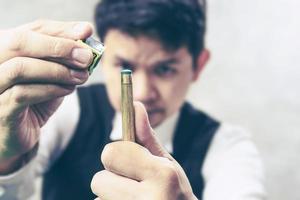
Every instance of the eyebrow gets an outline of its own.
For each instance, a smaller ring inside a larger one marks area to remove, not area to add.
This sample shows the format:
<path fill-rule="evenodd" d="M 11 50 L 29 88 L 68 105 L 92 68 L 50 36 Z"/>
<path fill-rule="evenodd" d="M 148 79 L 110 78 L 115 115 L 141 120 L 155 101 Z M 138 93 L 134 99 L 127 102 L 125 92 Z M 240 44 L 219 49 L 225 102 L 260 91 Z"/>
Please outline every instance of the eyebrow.
<path fill-rule="evenodd" d="M 118 56 L 116 59 L 117 61 L 121 63 L 121 65 L 125 68 L 136 68 L 136 66 L 139 65 L 129 60 L 127 60 Z M 153 66 L 160 66 L 176 64 L 178 63 L 178 60 L 175 58 L 170 58 L 160 61 L 157 62 L 152 65 Z"/>
<path fill-rule="evenodd" d="M 179 63 L 177 62 L 179 61 L 175 58 L 170 58 L 168 59 L 156 62 L 154 65 L 155 66 L 170 65 Z"/>
<path fill-rule="evenodd" d="M 127 68 L 135 68 L 137 66 L 136 63 L 133 62 L 125 59 L 118 56 L 117 58 L 116 56 L 116 60 L 120 63 L 122 67 Z"/>

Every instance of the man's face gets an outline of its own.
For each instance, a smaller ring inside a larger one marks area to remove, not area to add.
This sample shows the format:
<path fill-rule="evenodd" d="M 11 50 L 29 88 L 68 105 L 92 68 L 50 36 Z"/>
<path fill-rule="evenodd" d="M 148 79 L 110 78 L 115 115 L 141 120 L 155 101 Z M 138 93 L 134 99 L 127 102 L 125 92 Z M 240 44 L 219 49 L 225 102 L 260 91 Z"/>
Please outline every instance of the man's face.
<path fill-rule="evenodd" d="M 158 41 L 145 36 L 132 37 L 117 30 L 110 30 L 107 34 L 104 41 L 106 49 L 102 59 L 102 63 L 105 80 L 110 101 L 116 110 L 120 110 L 121 95 L 120 70 L 127 67 L 133 71 L 133 96 L 135 101 L 140 101 L 145 105 L 149 118 L 150 123 L 152 127 L 156 127 L 168 117 L 179 110 L 185 99 L 190 83 L 195 80 L 200 70 L 198 71 L 193 69 L 193 60 L 187 49 L 183 47 L 173 52 L 166 51 Z"/>

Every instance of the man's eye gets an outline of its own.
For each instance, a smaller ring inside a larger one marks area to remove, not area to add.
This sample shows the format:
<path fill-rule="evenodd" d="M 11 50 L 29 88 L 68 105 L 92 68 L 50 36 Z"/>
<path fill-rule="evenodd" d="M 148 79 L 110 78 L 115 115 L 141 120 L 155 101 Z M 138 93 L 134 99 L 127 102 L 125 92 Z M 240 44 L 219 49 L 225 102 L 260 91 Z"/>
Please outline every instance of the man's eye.
<path fill-rule="evenodd" d="M 176 74 L 176 69 L 173 68 L 168 66 L 160 66 L 156 68 L 155 67 L 154 73 L 158 75 L 164 77 L 172 76 L 172 75 Z"/>
<path fill-rule="evenodd" d="M 132 71 L 133 73 L 134 69 L 133 66 L 131 64 L 127 63 L 124 63 L 124 62 L 120 64 L 120 66 L 122 70 L 127 69 Z"/>
<path fill-rule="evenodd" d="M 130 66 L 123 65 L 121 66 L 120 66 L 122 70 L 128 69 L 126 70 L 132 70 L 132 67 Z"/>

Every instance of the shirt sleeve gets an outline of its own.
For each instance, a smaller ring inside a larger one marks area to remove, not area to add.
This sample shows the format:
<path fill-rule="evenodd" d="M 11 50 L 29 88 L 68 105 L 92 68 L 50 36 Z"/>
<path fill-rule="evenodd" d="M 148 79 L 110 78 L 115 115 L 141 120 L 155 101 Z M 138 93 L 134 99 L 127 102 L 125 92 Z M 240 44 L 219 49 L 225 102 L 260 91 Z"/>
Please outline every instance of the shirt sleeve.
<path fill-rule="evenodd" d="M 41 129 L 41 133 L 38 148 L 36 155 L 21 168 L 17 171 L 11 174 L 4 176 L 0 176 L 0 200 L 22 200 L 27 199 L 35 193 L 34 188 L 35 190 L 34 184 L 36 179 L 49 169 L 54 162 L 62 153 L 68 144 L 74 133 L 77 123 L 78 123 L 80 110 L 77 92 L 73 92 L 72 94 L 67 96 L 59 108 L 48 121 L 45 126 Z"/>
<path fill-rule="evenodd" d="M 234 127 L 224 123 L 219 129 L 213 139 L 202 169 L 205 185 L 203 196 L 203 200 L 262 200 L 266 199 L 266 195 L 264 185 L 264 170 L 261 158 L 253 142 L 252 142 L 250 134 L 244 130 L 238 127 Z"/>

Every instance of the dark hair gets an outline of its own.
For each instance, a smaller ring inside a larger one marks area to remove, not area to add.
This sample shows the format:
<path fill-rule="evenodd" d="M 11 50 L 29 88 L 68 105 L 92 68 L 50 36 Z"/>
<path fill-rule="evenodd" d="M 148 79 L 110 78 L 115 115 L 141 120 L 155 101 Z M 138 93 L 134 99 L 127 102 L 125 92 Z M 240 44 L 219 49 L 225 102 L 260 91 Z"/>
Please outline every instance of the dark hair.
<path fill-rule="evenodd" d="M 187 47 L 194 60 L 195 60 L 204 47 L 205 21 L 205 4 L 197 1 L 199 0 L 103 0 L 97 5 L 96 10 L 95 19 L 99 36 L 103 42 L 107 32 L 111 29 L 117 29 L 133 37 L 141 35 L 145 35 L 160 41 L 167 50 L 176 50 L 183 46 Z"/>

